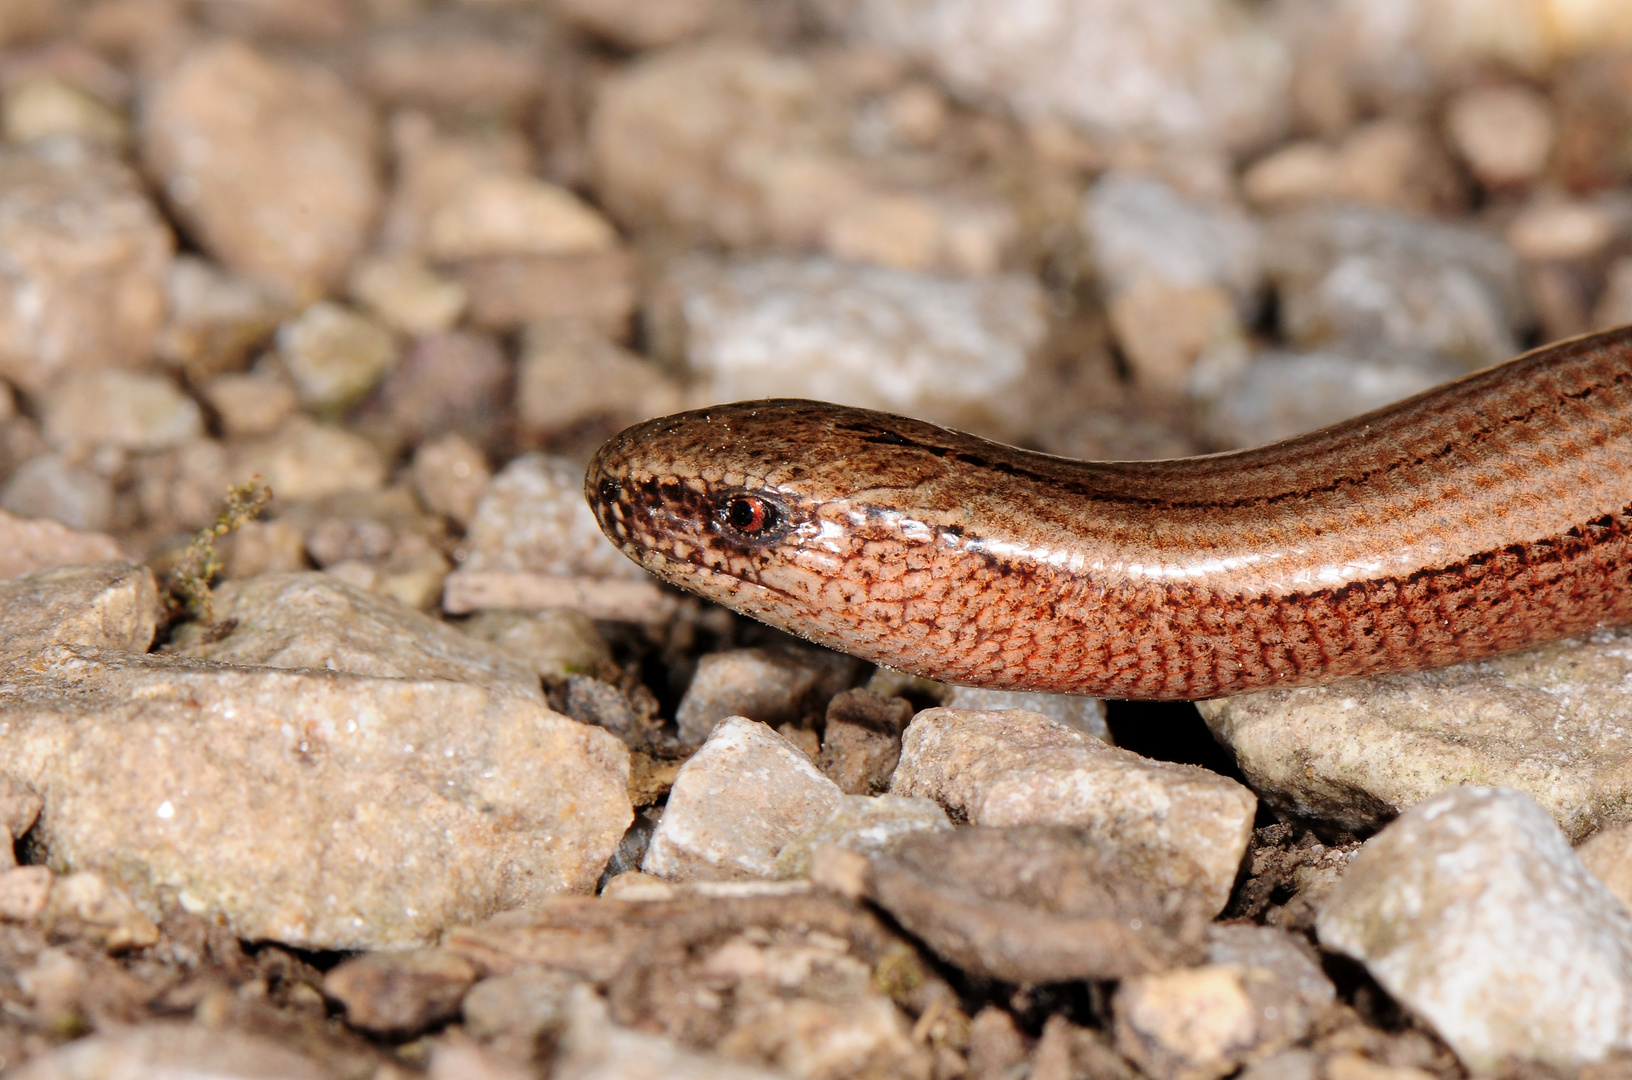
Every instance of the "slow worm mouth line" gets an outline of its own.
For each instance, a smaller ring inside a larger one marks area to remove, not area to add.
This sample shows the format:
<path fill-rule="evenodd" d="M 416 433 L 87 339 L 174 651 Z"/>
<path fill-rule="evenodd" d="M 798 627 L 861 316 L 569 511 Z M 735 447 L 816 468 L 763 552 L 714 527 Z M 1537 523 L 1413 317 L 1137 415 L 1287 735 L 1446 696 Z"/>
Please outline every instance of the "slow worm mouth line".
<path fill-rule="evenodd" d="M 943 681 L 1108 696 L 1191 699 L 1446 665 L 1632 620 L 1632 327 L 1542 348 L 1368 415 L 1282 443 L 1221 455 L 1153 462 L 1081 462 L 1022 451 L 910 419 L 816 402 L 760 400 L 684 413 L 632 429 L 604 446 L 590 475 L 752 476 L 812 507 L 840 499 L 856 512 L 754 550 L 768 560 L 792 560 L 840 587 L 793 595 L 727 569 L 700 567 L 687 586 L 784 628 L 863 649 L 871 660 Z M 698 500 L 675 508 L 670 528 L 626 531 L 721 550 Z M 957 521 L 956 544 L 870 543 L 906 521 Z M 885 625 L 880 611 L 901 599 L 917 614 L 908 626 Z M 702 574 L 729 576 L 735 591 L 702 581 Z M 639 560 L 644 553 L 637 538 L 625 550 Z M 625 515 L 651 514 L 636 501 Z"/>

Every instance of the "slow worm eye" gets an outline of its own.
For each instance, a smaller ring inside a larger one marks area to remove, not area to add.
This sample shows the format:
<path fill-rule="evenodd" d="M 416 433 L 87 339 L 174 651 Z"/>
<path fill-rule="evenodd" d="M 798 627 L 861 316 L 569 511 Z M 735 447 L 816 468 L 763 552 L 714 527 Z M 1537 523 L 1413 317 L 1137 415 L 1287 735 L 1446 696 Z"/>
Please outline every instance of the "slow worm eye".
<path fill-rule="evenodd" d="M 723 516 L 725 523 L 738 533 L 748 536 L 757 536 L 774 527 L 778 521 L 775 508 L 765 500 L 751 495 L 740 494 L 731 498 L 725 507 Z"/>

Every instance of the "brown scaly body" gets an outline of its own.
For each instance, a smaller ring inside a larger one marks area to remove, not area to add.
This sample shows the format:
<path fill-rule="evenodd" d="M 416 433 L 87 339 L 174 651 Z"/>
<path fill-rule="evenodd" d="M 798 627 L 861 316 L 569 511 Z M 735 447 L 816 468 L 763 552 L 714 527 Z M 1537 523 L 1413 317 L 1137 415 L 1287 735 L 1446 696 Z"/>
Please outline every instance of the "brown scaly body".
<path fill-rule="evenodd" d="M 1035 454 L 887 414 L 806 401 L 751 401 L 657 419 L 622 432 L 600 450 L 586 477 L 586 493 L 608 537 L 654 574 L 805 638 L 908 672 L 962 684 L 1145 699 L 1198 699 L 1346 677 L 1436 667 L 1632 620 L 1632 327 L 1542 349 L 1368 415 L 1279 444 L 1234 453 L 1154 462 L 1082 462 Z"/>

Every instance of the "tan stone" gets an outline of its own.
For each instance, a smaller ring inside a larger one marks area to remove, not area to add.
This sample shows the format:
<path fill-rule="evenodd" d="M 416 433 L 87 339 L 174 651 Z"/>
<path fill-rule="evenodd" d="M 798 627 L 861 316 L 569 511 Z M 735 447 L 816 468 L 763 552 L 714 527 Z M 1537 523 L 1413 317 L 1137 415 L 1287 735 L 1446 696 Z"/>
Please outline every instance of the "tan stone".
<path fill-rule="evenodd" d="M 430 1025 L 457 1016 L 462 997 L 475 981 L 478 972 L 470 962 L 445 950 L 425 949 L 402 952 L 381 952 L 365 954 L 342 963 L 327 973 L 322 984 L 325 995 L 343 1004 L 348 1024 L 369 1032 L 401 1036 L 417 1033 Z"/>
<path fill-rule="evenodd" d="M 565 576 L 600 576 L 647 581 L 645 573 L 606 540 L 583 498 L 583 466 L 563 458 L 528 453 L 514 459 L 490 481 L 467 532 L 468 557 L 462 571 L 520 571 Z"/>
<path fill-rule="evenodd" d="M 211 379 L 202 386 L 202 393 L 216 413 L 226 434 L 253 437 L 272 433 L 299 405 L 299 396 L 295 388 L 283 379 L 248 373 L 226 373 Z"/>
<path fill-rule="evenodd" d="M 122 562 L 107 562 L 36 571 L 0 582 L 0 653 L 15 654 L 54 644 L 72 644 L 139 653 L 146 652 L 151 645 L 160 611 L 156 583 L 150 569 Z"/>
<path fill-rule="evenodd" d="M 1555 261 L 1587 259 L 1597 255 L 1615 239 L 1621 225 L 1610 208 L 1592 202 L 1542 199 L 1525 208 L 1511 223 L 1507 232 L 1507 240 L 1523 258 L 1538 261 Z"/>
<path fill-rule="evenodd" d="M 530 428 L 547 432 L 570 427 L 575 423 L 599 417 L 609 417 L 626 424 L 680 410 L 682 401 L 680 386 L 656 366 L 620 346 L 589 321 L 578 319 L 539 322 L 527 327 L 517 374 L 516 406 L 521 422 Z"/>
<path fill-rule="evenodd" d="M 0 509 L 0 581 L 39 570 L 116 560 L 130 560 L 130 556 L 113 537 L 100 533 L 79 531 L 52 520 L 24 518 Z"/>
<path fill-rule="evenodd" d="M 1575 850 L 1583 865 L 1606 886 L 1624 908 L 1632 912 L 1632 824 L 1619 824 L 1600 829 L 1577 846 Z"/>
<path fill-rule="evenodd" d="M 331 412 L 353 403 L 374 386 L 399 359 L 396 343 L 383 327 L 345 307 L 325 300 L 309 306 L 299 317 L 280 326 L 276 339 L 280 358 L 304 406 Z"/>
<path fill-rule="evenodd" d="M 1527 183 L 1543 171 L 1556 137 L 1556 127 L 1548 99 L 1538 91 L 1518 85 L 1477 87 L 1457 94 L 1447 107 L 1446 128 L 1453 144 L 1476 177 L 1487 187 L 1498 188 Z"/>
<path fill-rule="evenodd" d="M 699 745 L 718 723 L 729 717 L 745 717 L 773 727 L 826 713 L 828 700 L 851 683 L 859 667 L 854 660 L 825 650 L 803 647 L 778 649 L 746 648 L 710 653 L 700 658 L 693 678 L 675 713 L 681 742 Z"/>
<path fill-rule="evenodd" d="M 416 493 L 427 508 L 433 512 L 446 515 L 466 527 L 474 517 L 482 494 L 491 478 L 485 455 L 459 434 L 449 434 L 418 446 L 412 460 L 412 480 Z"/>
<path fill-rule="evenodd" d="M 152 1077 L 183 1075 L 204 1070 L 221 1080 L 255 1080 L 274 1076 L 282 1080 L 331 1080 L 331 1072 L 277 1040 L 205 1026 L 155 1022 L 93 1035 L 67 1043 L 28 1062 L 14 1073 L 21 1080 L 125 1080 L 139 1076 Z"/>
<path fill-rule="evenodd" d="M 469 303 L 468 293 L 459 283 L 434 272 L 415 258 L 404 256 L 383 256 L 360 260 L 351 273 L 348 286 L 351 296 L 366 307 L 378 318 L 400 333 L 418 335 L 449 330 L 456 324 Z"/>
<path fill-rule="evenodd" d="M 157 374 L 139 374 L 115 369 L 68 374 L 46 393 L 42 432 L 54 447 L 64 450 L 102 445 L 132 451 L 155 450 L 173 446 L 203 435 L 203 416 L 197 404 L 169 379 Z"/>
<path fill-rule="evenodd" d="M 557 256 L 508 256 L 463 260 L 442 266 L 471 295 L 470 321 L 487 330 L 512 330 L 534 322 L 557 319 L 583 319 L 617 337 L 624 336 L 637 303 L 638 263 L 633 254 L 624 248 L 582 254 Z"/>
<path fill-rule="evenodd" d="M 431 215 L 426 225 L 425 254 L 433 260 L 444 261 L 501 256 L 543 255 L 548 256 L 578 255 L 609 250 L 616 244 L 616 234 L 607 220 L 569 191 L 537 179 L 505 173 L 495 173 L 474 178 L 454 191 Z"/>
<path fill-rule="evenodd" d="M 283 501 L 313 500 L 347 492 L 366 492 L 379 488 L 385 479 L 385 468 L 374 448 L 363 438 L 341 428 L 320 424 L 297 415 L 271 436 L 241 446 L 234 456 L 234 472 L 241 481 L 257 476 L 271 488 L 276 498 Z"/>
<path fill-rule="evenodd" d="M 569 21 L 629 49 L 642 49 L 671 44 L 702 29 L 727 5 L 720 0 L 561 0 L 558 7 Z"/>
<path fill-rule="evenodd" d="M 1195 361 L 1210 349 L 1244 348 L 1244 334 L 1230 293 L 1217 285 L 1171 286 L 1150 278 L 1115 294 L 1109 306 L 1110 323 L 1136 380 L 1143 388 L 1175 396 L 1186 391 Z"/>
<path fill-rule="evenodd" d="M 45 75 L 24 80 L 6 89 L 0 97 L 0 125 L 8 142 L 22 144 L 56 136 L 76 137 L 112 148 L 122 148 L 131 142 L 131 126 L 122 114 L 89 93 L 55 77 Z"/>

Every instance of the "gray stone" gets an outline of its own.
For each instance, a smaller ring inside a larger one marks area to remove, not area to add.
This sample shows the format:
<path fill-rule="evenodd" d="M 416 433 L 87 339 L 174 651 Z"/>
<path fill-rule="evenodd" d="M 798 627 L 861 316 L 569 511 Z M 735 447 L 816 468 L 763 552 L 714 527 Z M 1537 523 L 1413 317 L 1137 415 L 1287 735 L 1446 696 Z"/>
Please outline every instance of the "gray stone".
<path fill-rule="evenodd" d="M 824 713 L 829 699 L 852 683 L 860 664 L 849 657 L 813 648 L 762 649 L 747 648 L 707 654 L 699 659 L 696 672 L 675 713 L 681 742 L 695 745 L 706 739 L 716 723 L 730 716 L 743 716 L 774 727 Z"/>
<path fill-rule="evenodd" d="M 1632 918 L 1581 864 L 1546 811 L 1520 792 L 1502 788 L 1462 787 L 1441 794 L 1406 811 L 1362 848 L 1317 918 L 1321 945 L 1357 958 L 1390 994 L 1430 1024 L 1472 1071 L 1490 1071 L 1510 1055 L 1571 1068 L 1632 1048 Z"/>
<path fill-rule="evenodd" d="M 1251 835 L 1257 801 L 1250 790 L 1201 768 L 1151 760 L 1114 747 L 1039 714 L 1016 710 L 984 713 L 938 707 L 919 713 L 907 730 L 891 793 L 932 797 L 956 817 L 977 825 L 1065 824 L 1089 827 L 1125 850 L 1129 858 L 1147 860 L 1165 887 L 1196 893 L 1211 905 L 1210 914 L 1223 909 Z"/>
<path fill-rule="evenodd" d="M 199 627 L 176 637 L 176 652 L 216 663 L 339 672 L 407 680 L 443 680 L 493 686 L 542 702 L 538 677 L 532 667 L 506 651 L 460 632 L 448 624 L 320 573 L 298 572 L 264 575 L 225 583 L 214 593 L 214 615 L 219 629 Z"/>
<path fill-rule="evenodd" d="M 782 847 L 776 859 L 775 876 L 781 880 L 810 876 L 813 852 L 829 844 L 865 856 L 878 855 L 898 838 L 922 831 L 948 830 L 953 827 L 943 810 L 931 800 L 917 797 L 846 795 L 830 817 L 815 828 Z"/>
<path fill-rule="evenodd" d="M 1590 635 L 1429 672 L 1340 682 L 1321 687 L 1267 691 L 1198 704 L 1216 738 L 1232 752 L 1255 792 L 1285 813 L 1331 821 L 1353 829 L 1375 829 L 1406 808 L 1446 788 L 1473 782 L 1520 789 L 1544 806 L 1570 837 L 1582 837 L 1604 824 L 1632 820 L 1632 735 L 1623 724 L 1632 691 L 1632 630 L 1607 628 Z"/>
<path fill-rule="evenodd" d="M 551 608 L 535 612 L 498 609 L 479 612 L 457 626 L 467 634 L 495 645 L 527 663 L 543 679 L 560 682 L 574 675 L 611 675 L 615 669 L 609 647 L 590 617 L 572 608 Z"/>
<path fill-rule="evenodd" d="M 54 385 L 45 396 L 43 435 L 58 450 L 102 446 L 134 451 L 155 450 L 174 446 L 202 435 L 204 421 L 199 406 L 169 379 L 159 375 L 110 370 L 71 373 Z"/>
<path fill-rule="evenodd" d="M 834 695 L 828 703 L 817 765 L 848 795 L 873 795 L 887 790 L 900 755 L 902 732 L 912 716 L 911 702 L 902 697 L 884 697 L 858 687 Z"/>
<path fill-rule="evenodd" d="M 645 572 L 627 558 L 605 538 L 583 498 L 583 466 L 561 458 L 529 452 L 514 459 L 494 476 L 483 495 L 467 531 L 468 556 L 461 569 L 469 571 L 522 571 L 550 575 L 646 579 Z"/>
<path fill-rule="evenodd" d="M 387 331 L 374 322 L 336 303 L 321 301 L 308 307 L 299 317 L 282 325 L 277 332 L 277 345 L 283 365 L 305 407 L 333 412 L 355 402 L 376 385 L 398 359 L 397 346 Z"/>
<path fill-rule="evenodd" d="M 53 520 L 23 518 L 0 509 L 0 581 L 38 570 L 110 561 L 127 561 L 130 557 L 113 537 L 100 533 L 78 532 Z"/>
<path fill-rule="evenodd" d="M 113 518 L 113 487 L 107 479 L 95 472 L 72 463 L 59 454 L 43 454 L 29 460 L 17 468 L 0 488 L 0 508 L 19 517 L 48 519 L 84 532 L 95 532 L 108 528 Z"/>
<path fill-rule="evenodd" d="M 319 949 L 402 948 L 428 944 L 448 927 L 560 893 L 591 890 L 630 820 L 627 752 L 615 738 L 562 717 L 513 689 L 466 682 L 369 676 L 340 672 L 223 666 L 188 659 L 55 646 L 6 661 L 0 680 L 0 753 L 5 777 L 42 795 L 45 808 L 31 835 L 51 866 L 100 872 L 151 914 L 172 903 L 221 922 L 237 935 Z"/>
<path fill-rule="evenodd" d="M 182 1076 L 213 1080 L 331 1080 L 333 1074 L 307 1057 L 273 1039 L 198 1025 L 150 1023 L 77 1039 L 33 1059 L 14 1072 L 20 1080 L 179 1080 Z"/>
<path fill-rule="evenodd" d="M 1008 710 L 1024 710 L 1040 714 L 1108 744 L 1113 742 L 1106 720 L 1106 708 L 1103 701 L 1079 695 L 1053 694 L 994 690 L 953 685 L 942 704 L 951 708 L 984 712 Z"/>
<path fill-rule="evenodd" d="M 833 816 L 843 797 L 837 786 L 818 771 L 805 755 L 765 725 L 742 717 L 730 717 L 719 723 L 699 750 L 681 767 L 642 864 L 644 872 L 676 880 L 725 880 L 775 876 L 777 857 L 783 848 Z"/>
<path fill-rule="evenodd" d="M 104 563 L 38 571 L 0 582 L 0 653 L 20 653 L 53 644 L 75 644 L 144 654 L 151 645 L 160 611 L 156 582 L 149 568 L 121 562 Z"/>

